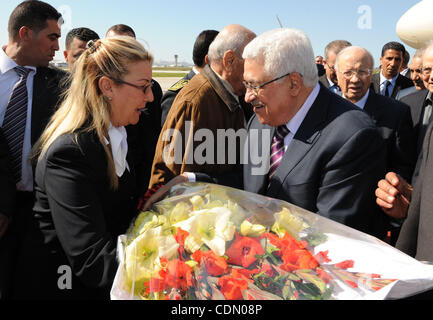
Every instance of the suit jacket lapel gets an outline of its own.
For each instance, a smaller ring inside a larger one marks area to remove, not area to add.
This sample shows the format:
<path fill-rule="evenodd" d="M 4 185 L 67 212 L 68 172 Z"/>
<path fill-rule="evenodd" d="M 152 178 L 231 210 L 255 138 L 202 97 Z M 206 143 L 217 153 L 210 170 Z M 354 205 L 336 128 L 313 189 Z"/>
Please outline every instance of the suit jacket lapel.
<path fill-rule="evenodd" d="M 370 92 L 364 107 L 364 111 L 368 114 L 375 124 L 376 124 L 378 116 L 378 114 L 380 111 L 380 104 L 378 104 L 376 99 L 375 96 L 376 95 L 375 93 L 370 91 Z"/>
<path fill-rule="evenodd" d="M 278 190 L 282 187 L 282 183 L 296 166 L 306 155 L 321 135 L 322 124 L 327 118 L 328 107 L 331 93 L 327 91 L 322 84 L 319 94 L 298 130 L 292 141 L 288 147 L 271 183 L 268 191 L 271 193 Z"/>
<path fill-rule="evenodd" d="M 380 92 L 380 73 L 379 73 L 372 75 L 372 83 L 371 87 L 374 91 L 375 93 L 379 94 Z"/>

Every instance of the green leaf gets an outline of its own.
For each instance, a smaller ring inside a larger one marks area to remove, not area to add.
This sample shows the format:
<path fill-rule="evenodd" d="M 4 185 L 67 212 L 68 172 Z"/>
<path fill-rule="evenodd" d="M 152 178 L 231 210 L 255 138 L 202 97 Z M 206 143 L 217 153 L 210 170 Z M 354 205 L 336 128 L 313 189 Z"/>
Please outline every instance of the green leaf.
<path fill-rule="evenodd" d="M 320 278 L 316 275 L 312 273 L 304 271 L 305 270 L 296 270 L 295 273 L 307 282 L 314 284 L 319 290 L 322 295 L 326 290 L 326 283 Z"/>

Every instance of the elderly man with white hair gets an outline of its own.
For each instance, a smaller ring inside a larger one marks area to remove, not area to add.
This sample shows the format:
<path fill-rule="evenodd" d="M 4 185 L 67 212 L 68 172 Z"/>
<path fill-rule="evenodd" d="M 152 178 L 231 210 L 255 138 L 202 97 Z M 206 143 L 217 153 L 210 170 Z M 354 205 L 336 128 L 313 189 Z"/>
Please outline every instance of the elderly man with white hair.
<path fill-rule="evenodd" d="M 209 64 L 183 88 L 173 103 L 168 115 L 157 144 L 151 175 L 149 190 L 154 190 L 176 177 L 181 177 L 189 172 L 200 173 L 211 175 L 222 174 L 232 171 L 239 164 L 241 144 L 229 145 L 223 150 L 217 146 L 216 139 L 219 130 L 232 130 L 237 131 L 245 128 L 245 117 L 239 99 L 245 92 L 243 81 L 244 62 L 242 58 L 244 47 L 256 36 L 251 30 L 239 25 L 230 25 L 221 30 L 210 46 L 208 52 Z M 205 141 L 199 139 L 202 132 L 210 134 L 215 140 L 212 145 L 207 144 L 207 148 L 202 145 Z M 237 161 L 230 161 L 229 156 L 233 154 L 237 157 Z"/>
<path fill-rule="evenodd" d="M 245 60 L 244 73 L 245 85 L 247 89 L 246 100 L 254 106 L 255 116 L 248 125 L 249 139 L 249 159 L 243 170 L 244 190 L 287 201 L 325 217 L 378 237 L 384 237 L 385 214 L 378 215 L 375 206 L 374 192 L 377 179 L 384 171 L 384 141 L 369 116 L 349 102 L 339 96 L 332 93 L 319 83 L 313 50 L 309 39 L 303 32 L 292 29 L 275 29 L 259 36 L 247 45 L 242 56 Z M 270 170 L 259 171 L 254 158 L 258 154 L 264 154 Z"/>
<path fill-rule="evenodd" d="M 370 88 L 374 64 L 374 60 L 371 54 L 365 48 L 354 46 L 343 49 L 336 58 L 336 68 L 339 88 L 341 88 L 343 97 L 364 111 L 370 116 L 377 127 L 386 143 L 386 170 L 396 172 L 410 182 L 416 163 L 416 138 L 409 106 L 394 99 L 377 94 Z M 393 246 L 397 240 L 402 221 L 397 220 L 391 220 L 388 231 L 390 231 L 391 243 Z M 379 214 L 381 210 L 377 207 Z"/>

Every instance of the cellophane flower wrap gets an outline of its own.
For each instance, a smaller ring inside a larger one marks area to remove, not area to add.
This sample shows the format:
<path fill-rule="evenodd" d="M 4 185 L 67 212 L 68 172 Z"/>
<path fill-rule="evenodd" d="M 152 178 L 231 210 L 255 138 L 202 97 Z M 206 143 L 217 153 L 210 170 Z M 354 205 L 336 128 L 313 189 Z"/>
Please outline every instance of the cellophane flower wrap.
<path fill-rule="evenodd" d="M 340 299 L 347 300 L 370 299 L 398 299 L 408 297 L 433 288 L 433 266 L 419 262 L 385 243 L 375 238 L 285 202 L 231 188 L 210 184 L 188 183 L 173 187 L 168 197 L 154 205 L 152 211 L 142 212 L 135 220 L 126 234 L 119 237 L 118 244 L 119 267 L 111 292 L 111 299 L 116 300 L 316 300 Z"/>

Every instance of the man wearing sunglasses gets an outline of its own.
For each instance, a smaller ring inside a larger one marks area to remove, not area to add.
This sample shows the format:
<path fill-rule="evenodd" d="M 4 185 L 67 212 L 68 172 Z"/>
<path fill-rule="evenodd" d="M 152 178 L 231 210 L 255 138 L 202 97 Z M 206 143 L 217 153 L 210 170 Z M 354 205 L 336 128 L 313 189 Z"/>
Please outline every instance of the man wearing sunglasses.
<path fill-rule="evenodd" d="M 385 215 L 376 215 L 374 193 L 377 177 L 384 172 L 384 158 L 385 152 L 384 141 L 368 115 L 337 95 L 333 94 L 318 82 L 317 70 L 310 41 L 303 32 L 292 29 L 275 29 L 258 36 L 244 50 L 245 67 L 244 76 L 246 89 L 246 101 L 254 106 L 255 115 L 248 125 L 249 160 L 243 168 L 244 190 L 287 201 L 308 210 L 359 230 L 379 237 L 385 234 L 384 223 Z M 268 171 L 259 172 L 254 160 L 255 155 L 267 152 Z"/>

